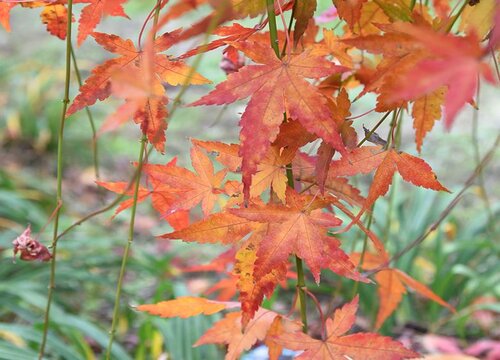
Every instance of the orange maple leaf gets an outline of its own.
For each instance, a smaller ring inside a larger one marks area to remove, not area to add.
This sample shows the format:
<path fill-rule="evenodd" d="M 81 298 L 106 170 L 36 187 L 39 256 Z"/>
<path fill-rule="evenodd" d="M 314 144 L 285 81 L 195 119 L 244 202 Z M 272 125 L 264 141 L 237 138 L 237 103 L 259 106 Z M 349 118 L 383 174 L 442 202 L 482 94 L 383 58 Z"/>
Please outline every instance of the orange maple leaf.
<path fill-rule="evenodd" d="M 234 302 L 223 302 L 188 296 L 183 297 L 179 297 L 173 300 L 164 301 L 154 304 L 146 304 L 137 306 L 136 309 L 140 311 L 147 312 L 153 315 L 157 315 L 166 318 L 179 317 L 186 318 L 202 314 L 207 315 L 212 315 L 225 309 L 237 307 L 240 305 Z"/>
<path fill-rule="evenodd" d="M 286 194 L 286 205 L 267 204 L 266 206 L 260 206 L 252 205 L 247 208 L 234 209 L 228 210 L 233 214 L 249 220 L 269 224 L 269 229 L 260 243 L 255 264 L 255 277 L 259 279 L 269 273 L 274 269 L 286 263 L 290 254 L 295 254 L 306 262 L 317 282 L 319 282 L 320 269 L 328 268 L 340 275 L 357 280 L 363 280 L 355 270 L 354 266 L 347 255 L 340 248 L 340 240 L 326 235 L 328 227 L 338 227 L 342 222 L 332 214 L 324 212 L 320 209 L 326 206 L 329 202 L 307 195 L 300 195 L 288 187 Z"/>
<path fill-rule="evenodd" d="M 177 40 L 180 30 L 163 34 L 155 39 L 151 47 L 152 51 L 144 52 L 134 46 L 131 40 L 125 40 L 115 35 L 96 32 L 92 34 L 96 42 L 112 53 L 118 54 L 119 57 L 108 60 L 94 68 L 91 75 L 85 82 L 67 112 L 67 117 L 84 107 L 92 105 L 98 100 L 103 100 L 110 96 L 112 90 L 111 81 L 113 76 L 118 77 L 121 81 L 115 81 L 114 91 L 127 100 L 126 104 L 119 108 L 117 113 L 107 122 L 106 126 L 113 127 L 133 116 L 135 121 L 141 124 L 142 130 L 159 151 L 163 151 L 165 139 L 164 132 L 166 127 L 165 120 L 167 116 L 166 106 L 167 100 L 161 81 L 175 86 L 186 82 L 193 84 L 199 84 L 208 83 L 209 81 L 197 73 L 192 72 L 191 68 L 180 61 L 173 61 L 167 56 L 159 53 L 165 51 Z"/>
<path fill-rule="evenodd" d="M 265 340 L 271 330 L 271 335 L 276 333 L 276 324 L 272 325 L 278 316 L 284 323 L 280 332 L 284 331 L 293 332 L 301 328 L 300 324 L 287 319 L 270 310 L 260 308 L 253 319 L 243 328 L 241 322 L 241 312 L 232 312 L 227 314 L 223 319 L 219 321 L 203 335 L 198 340 L 194 345 L 195 347 L 205 344 L 228 344 L 228 349 L 224 360 L 234 360 L 238 359 L 242 352 L 251 348 L 258 340 Z M 267 339 L 274 342 L 274 338 Z M 277 348 L 273 345 L 273 349 Z"/>
<path fill-rule="evenodd" d="M 334 360 L 354 359 L 371 360 L 396 360 L 412 358 L 418 358 L 419 354 L 407 349 L 400 343 L 390 338 L 373 333 L 358 333 L 350 335 L 343 335 L 353 326 L 355 319 L 355 314 L 358 308 L 358 295 L 351 302 L 336 310 L 333 317 L 326 320 L 326 335 L 324 340 L 320 340 L 312 338 L 308 335 L 301 332 L 289 333 L 281 335 L 276 338 L 276 342 L 287 348 L 294 350 L 305 350 L 295 359 L 306 360 L 325 360 L 329 359 Z"/>
<path fill-rule="evenodd" d="M 215 174 L 212 162 L 204 152 L 196 146 L 193 146 L 191 150 L 191 160 L 196 174 L 182 167 L 175 166 L 145 165 L 144 170 L 150 177 L 155 179 L 161 183 L 167 185 L 178 193 L 178 197 L 172 210 L 179 209 L 188 210 L 201 203 L 204 216 L 208 216 L 211 212 L 219 196 L 225 192 L 220 188 L 223 180 L 227 172 L 224 168 Z"/>
<path fill-rule="evenodd" d="M 128 0 L 90 0 L 90 3 L 82 9 L 79 21 L 77 41 L 78 45 L 80 46 L 88 36 L 93 32 L 95 28 L 100 22 L 103 16 L 107 15 L 112 16 L 118 16 L 126 18 L 129 18 L 124 11 L 123 4 Z"/>
<path fill-rule="evenodd" d="M 363 209 L 360 214 L 366 210 L 381 196 L 386 194 L 392 182 L 396 169 L 404 180 L 418 186 L 438 191 L 445 191 L 450 192 L 438 180 L 431 167 L 423 160 L 403 152 L 391 149 L 385 152 L 385 156 L 376 171 L 365 203 Z"/>
<path fill-rule="evenodd" d="M 450 128 L 458 112 L 467 102 L 472 103 L 478 84 L 479 75 L 483 75 L 487 81 L 495 83 L 491 69 L 487 64 L 482 62 L 482 58 L 487 54 L 487 49 L 482 49 L 475 33 L 461 38 L 450 34 L 441 34 L 429 28 L 410 24 L 400 23 L 397 28 L 413 37 L 417 43 L 422 44 L 432 55 L 420 61 L 411 69 L 395 84 L 391 87 L 392 91 L 390 100 L 394 101 L 403 100 L 407 101 L 417 99 L 436 90 L 443 85 L 447 87 L 444 105 L 445 109 L 445 128 Z"/>
<path fill-rule="evenodd" d="M 384 253 L 373 254 L 371 253 L 364 253 L 361 265 L 362 269 L 367 270 L 378 270 L 375 275 L 375 279 L 379 286 L 378 291 L 380 302 L 380 306 L 377 315 L 375 327 L 380 328 L 386 319 L 394 312 L 401 301 L 406 291 L 405 285 L 427 298 L 436 302 L 454 312 L 455 309 L 425 285 L 417 281 L 401 270 L 386 266 L 389 260 L 388 254 Z M 355 263 L 359 263 L 361 258 L 361 254 L 355 253 L 350 255 Z"/>
<path fill-rule="evenodd" d="M 243 67 L 236 73 L 230 74 L 225 82 L 221 83 L 210 93 L 191 105 L 195 106 L 204 105 L 227 104 L 250 96 L 252 97 L 241 119 L 240 124 L 242 128 L 240 133 L 243 180 L 245 199 L 249 200 L 250 194 L 251 177 L 257 170 L 257 165 L 265 155 L 270 145 L 276 139 L 285 111 L 288 117 L 299 120 L 308 131 L 312 132 L 321 137 L 339 151 L 344 152 L 345 148 L 335 123 L 331 121 L 331 115 L 326 103 L 326 99 L 304 78 L 318 78 L 345 71 L 344 67 L 337 66 L 321 57 L 313 55 L 309 49 L 298 55 L 292 55 L 283 59 L 278 59 L 272 49 L 259 43 L 246 41 L 246 42 L 230 44 L 261 65 L 251 65 Z"/>
<path fill-rule="evenodd" d="M 250 232 L 258 224 L 249 220 L 240 217 L 227 212 L 220 212 L 207 217 L 200 221 L 196 222 L 181 230 L 161 235 L 160 238 L 167 239 L 180 239 L 187 242 L 212 243 L 233 244 L 240 240 Z"/>

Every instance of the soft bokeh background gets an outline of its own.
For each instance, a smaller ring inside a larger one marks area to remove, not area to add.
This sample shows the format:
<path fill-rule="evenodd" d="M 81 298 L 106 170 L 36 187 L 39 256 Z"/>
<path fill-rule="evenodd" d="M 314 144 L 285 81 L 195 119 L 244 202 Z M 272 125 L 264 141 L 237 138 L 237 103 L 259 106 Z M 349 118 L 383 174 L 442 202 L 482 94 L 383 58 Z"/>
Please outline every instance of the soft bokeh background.
<path fill-rule="evenodd" d="M 55 153 L 64 77 L 64 43 L 46 33 L 35 9 L 15 8 L 12 12 L 12 33 L 0 29 L 0 147 L 0 359 L 33 359 L 40 342 L 49 271 L 48 263 L 13 261 L 11 243 L 29 223 L 36 234 L 43 227 L 54 207 L 56 162 Z M 477 338 L 499 338 L 500 289 L 498 220 L 500 191 L 498 184 L 500 165 L 497 155 L 480 178 L 442 224 L 423 244 L 400 259 L 397 266 L 426 284 L 458 309 L 456 315 L 413 294 L 406 296 L 400 308 L 383 327 L 382 332 L 395 336 L 435 333 L 457 337 L 463 346 Z M 147 203 L 139 205 L 135 241 L 127 272 L 114 359 L 153 359 L 169 357 L 173 359 L 220 359 L 223 355 L 214 345 L 192 349 L 191 345 L 218 316 L 198 317 L 186 320 L 153 318 L 134 311 L 133 305 L 158 301 L 201 291 L 218 280 L 215 274 L 182 274 L 179 267 L 206 262 L 222 251 L 222 247 L 156 241 L 155 236 L 169 230 Z M 58 247 L 57 290 L 55 294 L 51 332 L 48 343 L 49 359 L 98 359 L 106 343 L 117 275 L 128 226 L 127 211 L 111 221 L 112 211 L 81 225 L 61 240 Z M 451 132 L 445 132 L 439 122 L 425 140 L 421 156 L 432 165 L 440 181 L 453 192 L 438 194 L 409 186 L 396 177 L 392 192 L 376 204 L 373 229 L 388 242 L 391 252 L 395 253 L 423 233 L 439 216 L 475 169 L 478 160 L 492 145 L 500 129 L 500 91 L 485 85 L 481 90 L 477 122 L 473 120 L 474 110 L 469 106 L 461 112 Z M 64 151 L 64 205 L 61 228 L 65 228 L 82 216 L 112 200 L 114 195 L 96 187 L 91 150 L 91 131 L 85 112 L 81 111 L 67 121 Z M 164 163 L 177 156 L 181 165 L 189 166 L 189 138 L 212 139 L 236 142 L 238 138 L 238 118 L 244 106 L 243 102 L 228 107 L 181 108 L 169 122 L 166 155 L 153 154 L 149 161 Z M 131 175 L 139 147 L 139 129 L 130 123 L 116 131 L 98 138 L 101 179 L 107 181 L 126 181 Z M 106 18 L 97 30 L 135 39 L 149 8 L 149 2 L 131 2 L 126 9 L 132 19 Z M 329 310 L 352 297 L 353 284 L 325 271 L 320 287 L 307 283 Z M 98 63 L 110 56 L 89 38 L 76 52 L 83 77 Z M 377 298 L 374 286 L 361 286 L 361 328 L 369 329 L 376 314 Z M 226 77 L 219 67 L 222 52 L 216 51 L 203 57 L 199 72 L 218 83 Z M 414 133 L 409 117 L 405 115 L 402 131 L 402 149 L 415 155 Z M 93 107 L 92 112 L 99 125 L 119 102 L 110 99 Z M 294 287 L 293 283 L 266 304 L 280 306 L 291 301 Z M 202 8 L 182 20 L 168 25 L 168 31 L 180 26 L 187 27 L 208 10 Z M 373 108 L 374 98 L 367 96 L 353 105 L 353 116 Z M 210 87 L 191 87 L 183 98 L 183 103 L 189 103 L 209 91 Z M 373 126 L 382 115 L 373 113 L 355 122 L 356 129 Z M 201 42 L 198 37 L 171 49 L 174 55 Z M 363 235 L 354 231 L 343 236 L 347 249 Z M 49 245 L 52 230 L 50 225 L 39 237 L 42 242 Z M 355 180 L 366 191 L 368 178 Z M 76 95 L 77 87 L 74 78 L 71 95 Z M 170 98 L 175 97 L 177 89 L 169 88 Z M 379 134 L 385 134 L 388 128 L 381 127 Z M 330 4 L 322 2 L 320 12 Z M 311 305 L 311 320 L 316 317 Z M 334 27 L 335 21 L 324 26 Z"/>

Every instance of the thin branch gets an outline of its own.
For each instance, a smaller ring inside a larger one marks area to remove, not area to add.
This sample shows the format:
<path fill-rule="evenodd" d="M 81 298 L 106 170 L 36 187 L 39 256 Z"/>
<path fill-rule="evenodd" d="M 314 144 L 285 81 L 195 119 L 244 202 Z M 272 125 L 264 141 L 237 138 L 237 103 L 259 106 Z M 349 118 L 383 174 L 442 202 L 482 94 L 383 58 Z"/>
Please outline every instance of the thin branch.
<path fill-rule="evenodd" d="M 56 266 L 58 233 L 60 211 L 63 203 L 62 196 L 63 159 L 63 151 L 64 129 L 66 116 L 66 112 L 69 101 L 69 92 L 71 76 L 71 46 L 72 24 L 72 10 L 73 0 L 68 0 L 66 38 L 65 71 L 65 79 L 63 103 L 60 120 L 58 135 L 57 164 L 57 179 L 56 202 L 57 206 L 54 217 L 54 226 L 52 244 L 52 256 L 50 268 L 50 274 L 47 301 L 44 317 L 42 339 L 39 351 L 39 359 L 43 359 L 44 356 L 50 321 L 50 313 L 53 295 L 55 287 Z"/>
<path fill-rule="evenodd" d="M 85 110 L 91 127 L 92 133 L 92 143 L 93 161 L 95 176 L 99 181 L 100 176 L 99 171 L 98 148 L 97 135 L 95 123 L 90 109 L 86 105 Z M 73 65 L 74 71 L 80 88 L 83 84 L 80 71 L 77 62 L 73 46 L 71 46 L 71 54 Z"/>

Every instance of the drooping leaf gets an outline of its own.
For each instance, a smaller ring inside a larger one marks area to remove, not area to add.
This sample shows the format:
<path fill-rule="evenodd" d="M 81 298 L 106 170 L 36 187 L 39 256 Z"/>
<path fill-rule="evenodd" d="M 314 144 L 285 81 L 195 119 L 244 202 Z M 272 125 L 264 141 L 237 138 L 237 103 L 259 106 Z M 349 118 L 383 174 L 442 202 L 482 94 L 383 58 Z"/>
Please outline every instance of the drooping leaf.
<path fill-rule="evenodd" d="M 378 285 L 378 294 L 380 303 L 375 325 L 376 329 L 380 328 L 388 317 L 396 310 L 403 297 L 407 292 L 405 285 L 427 298 L 436 302 L 454 312 L 454 308 L 441 298 L 425 285 L 417 281 L 399 269 L 392 268 L 386 265 L 389 260 L 388 254 L 380 254 L 364 253 L 361 267 L 365 270 L 379 270 L 375 275 L 375 279 Z M 355 252 L 352 256 L 354 263 L 360 263 L 361 254 Z"/>
<path fill-rule="evenodd" d="M 299 40 L 303 35 L 308 25 L 310 19 L 312 19 L 317 6 L 316 0 L 295 0 L 296 2 L 294 9 L 293 16 L 296 21 L 295 23 L 293 35 L 294 40 L 294 44 L 298 44 Z"/>
<path fill-rule="evenodd" d="M 133 117 L 136 122 L 141 124 L 141 128 L 158 150 L 163 152 L 165 139 L 164 132 L 166 125 L 165 121 L 167 116 L 166 105 L 168 99 L 160 81 L 175 85 L 186 82 L 193 84 L 202 84 L 210 81 L 190 70 L 190 67 L 179 61 L 173 61 L 166 55 L 157 53 L 167 50 L 174 42 L 180 31 L 175 31 L 158 37 L 151 46 L 152 51 L 143 51 L 136 49 L 131 40 L 124 40 L 118 36 L 102 33 L 96 33 L 92 34 L 97 43 L 109 51 L 120 56 L 109 60 L 94 68 L 91 75 L 85 82 L 67 112 L 67 117 L 85 107 L 93 105 L 97 100 L 103 100 L 110 96 L 112 89 L 111 83 L 114 76 L 119 78 L 115 81 L 114 90 L 126 101 L 107 122 L 107 126 L 114 127 Z"/>
<path fill-rule="evenodd" d="M 183 297 L 179 297 L 173 300 L 164 301 L 154 304 L 148 304 L 140 305 L 135 308 L 138 310 L 162 317 L 167 318 L 177 317 L 186 318 L 202 314 L 207 315 L 214 314 L 228 308 L 233 308 L 239 306 L 237 303 L 215 301 L 202 298 L 185 296 Z"/>
<path fill-rule="evenodd" d="M 47 26 L 47 31 L 51 34 L 63 40 L 66 38 L 67 21 L 68 17 L 66 6 L 59 4 L 53 5 L 46 5 L 40 14 L 41 21 Z"/>
<path fill-rule="evenodd" d="M 437 179 L 430 166 L 423 160 L 405 153 L 391 149 L 385 153 L 384 159 L 378 167 L 376 171 L 363 209 L 366 210 L 381 196 L 386 194 L 392 182 L 396 169 L 404 180 L 418 186 L 437 191 L 448 191 Z"/>
<path fill-rule="evenodd" d="M 80 46 L 90 34 L 94 31 L 95 27 L 99 24 L 103 16 L 118 16 L 128 18 L 123 8 L 123 4 L 128 0 L 90 0 L 88 5 L 87 5 L 82 9 L 78 29 L 77 44 Z"/>
<path fill-rule="evenodd" d="M 440 120 L 441 116 L 441 106 L 444 100 L 445 88 L 438 88 L 437 90 L 416 100 L 413 105 L 412 111 L 413 123 L 413 127 L 415 130 L 415 140 L 418 152 L 420 152 L 424 137 L 433 128 L 435 121 Z"/>
<path fill-rule="evenodd" d="M 326 335 L 325 340 L 320 340 L 312 338 L 308 335 L 301 332 L 296 332 L 292 334 L 284 334 L 278 337 L 276 342 L 287 348 L 294 350 L 305 350 L 295 359 L 306 360 L 340 360 L 347 359 L 380 360 L 398 360 L 418 357 L 418 354 L 405 348 L 401 343 L 390 338 L 373 333 L 358 333 L 350 335 L 344 335 L 353 324 L 358 306 L 358 297 L 356 296 L 351 302 L 336 310 L 333 317 L 326 320 Z"/>
<path fill-rule="evenodd" d="M 253 317 L 261 304 L 264 296 L 270 297 L 278 283 L 285 279 L 287 271 L 287 264 L 284 263 L 271 270 L 268 274 L 260 278 L 254 276 L 255 265 L 257 258 L 257 250 L 259 243 L 262 239 L 268 227 L 261 227 L 261 231 L 254 232 L 254 233 L 245 246 L 238 251 L 236 255 L 234 271 L 238 276 L 238 281 L 237 285 L 240 294 L 239 299 L 241 303 L 242 313 L 242 323 L 245 327 Z"/>
<path fill-rule="evenodd" d="M 271 143 L 275 140 L 282 122 L 284 111 L 290 118 L 299 120 L 307 130 L 321 137 L 339 151 L 344 152 L 344 146 L 335 123 L 329 120 L 331 116 L 325 100 L 320 93 L 304 78 L 319 78 L 343 71 L 345 68 L 334 65 L 321 57 L 311 55 L 308 50 L 298 55 L 292 55 L 291 58 L 278 59 L 270 47 L 249 41 L 230 44 L 261 65 L 251 65 L 241 68 L 238 72 L 229 75 L 227 81 L 220 84 L 210 93 L 191 105 L 195 106 L 204 105 L 227 104 L 251 96 L 252 97 L 241 119 L 240 124 L 242 128 L 240 135 L 243 179 L 245 197 L 248 201 L 250 194 L 251 176 L 257 171 L 257 165 L 267 152 Z M 261 135 L 255 137 L 256 132 Z"/>

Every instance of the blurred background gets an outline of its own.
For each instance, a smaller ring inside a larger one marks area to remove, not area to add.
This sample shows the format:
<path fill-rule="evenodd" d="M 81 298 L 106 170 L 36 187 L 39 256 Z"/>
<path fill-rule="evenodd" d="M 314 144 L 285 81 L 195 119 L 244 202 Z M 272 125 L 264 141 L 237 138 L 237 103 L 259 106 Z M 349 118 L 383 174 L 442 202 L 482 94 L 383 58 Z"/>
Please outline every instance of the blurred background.
<path fill-rule="evenodd" d="M 57 133 L 64 82 L 64 42 L 48 34 L 39 20 L 39 10 L 16 7 L 12 12 L 10 33 L 0 30 L 0 359 L 34 359 L 40 342 L 49 273 L 49 263 L 13 261 L 12 242 L 30 223 L 35 235 L 43 228 L 55 206 Z M 498 221 L 500 192 L 498 150 L 494 159 L 445 220 L 421 245 L 398 260 L 396 266 L 427 285 L 457 309 L 456 315 L 436 304 L 410 293 L 382 329 L 384 334 L 414 338 L 431 334 L 450 337 L 461 348 L 480 339 L 498 339 L 500 335 L 500 282 L 499 259 L 500 247 Z M 207 262 L 223 251 L 224 247 L 157 241 L 154 236 L 171 230 L 146 201 L 138 206 L 136 237 L 125 280 L 122 311 L 113 356 L 117 359 L 219 359 L 223 357 L 221 349 L 214 346 L 190 347 L 219 316 L 164 320 L 133 311 L 133 306 L 206 291 L 221 278 L 222 274 L 181 272 L 181 268 Z M 81 225 L 64 237 L 58 245 L 57 288 L 53 304 L 52 325 L 47 347 L 49 359 L 99 359 L 106 344 L 116 284 L 130 214 L 126 211 L 111 221 L 111 211 Z M 491 147 L 500 130 L 500 92 L 486 84 L 481 89 L 477 113 L 469 106 L 461 112 L 451 131 L 446 133 L 439 121 L 424 141 L 421 155 L 433 168 L 439 179 L 452 193 L 436 193 L 409 186 L 396 176 L 390 193 L 376 204 L 372 228 L 389 246 L 391 253 L 396 253 L 428 229 L 462 188 L 482 157 Z M 92 132 L 84 110 L 67 120 L 64 148 L 63 209 L 60 228 L 65 228 L 84 215 L 110 202 L 114 195 L 96 186 L 92 152 Z M 150 163 L 165 163 L 176 156 L 180 165 L 189 167 L 190 138 L 238 142 L 238 118 L 245 105 L 241 102 L 228 107 L 194 108 L 182 107 L 169 122 L 165 155 L 152 154 Z M 139 150 L 139 129 L 131 123 L 98 138 L 100 180 L 105 181 L 128 181 Z M 112 33 L 135 40 L 149 9 L 150 2 L 130 2 L 125 9 L 131 19 L 105 18 L 97 31 Z M 353 283 L 324 271 L 320 287 L 309 279 L 310 288 L 330 310 L 352 297 Z M 82 76 L 86 78 L 93 67 L 110 56 L 90 38 L 75 50 Z M 375 286 L 361 285 L 360 329 L 370 330 L 378 308 Z M 226 78 L 219 66 L 221 50 L 204 55 L 198 72 L 217 83 Z M 401 150 L 416 154 L 413 128 L 406 113 L 401 132 Z M 115 109 L 119 102 L 111 98 L 91 108 L 97 127 Z M 180 20 L 169 24 L 167 30 L 188 26 L 208 12 L 208 7 L 202 7 Z M 366 96 L 352 106 L 351 113 L 357 115 L 373 108 L 374 97 Z M 182 99 L 184 105 L 210 91 L 210 86 L 190 88 Z M 295 286 L 292 280 L 289 287 L 265 304 L 280 307 L 280 298 L 291 300 Z M 372 113 L 354 122 L 360 133 L 363 125 L 371 128 L 382 115 Z M 199 43 L 202 39 L 194 38 L 173 48 L 172 53 L 177 55 Z M 353 231 L 342 236 L 347 250 L 363 234 Z M 48 246 L 51 240 L 52 224 L 38 238 Z M 366 193 L 368 178 L 354 179 Z M 327 9 L 330 2 L 322 2 L 318 14 Z M 77 92 L 76 79 L 73 75 L 72 98 Z M 322 25 L 331 29 L 339 20 Z M 173 99 L 178 89 L 168 88 Z M 379 134 L 386 134 L 388 127 L 380 127 Z M 316 317 L 311 306 L 311 320 Z"/>

